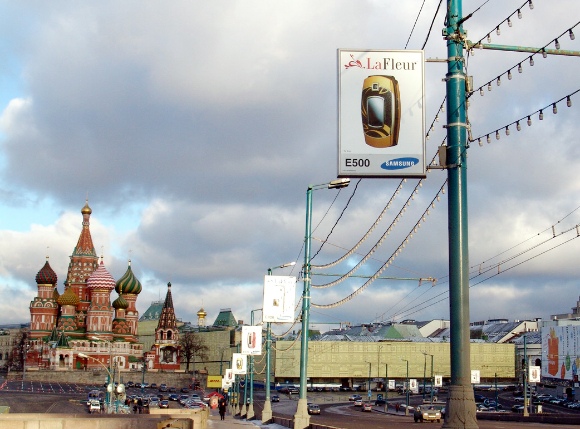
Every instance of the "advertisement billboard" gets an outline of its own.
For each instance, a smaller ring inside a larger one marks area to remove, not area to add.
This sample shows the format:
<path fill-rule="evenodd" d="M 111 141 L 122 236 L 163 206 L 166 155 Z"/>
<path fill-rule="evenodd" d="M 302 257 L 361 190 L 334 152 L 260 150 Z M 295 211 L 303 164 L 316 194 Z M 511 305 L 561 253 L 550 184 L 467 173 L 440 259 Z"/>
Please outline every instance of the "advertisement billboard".
<path fill-rule="evenodd" d="M 261 355 L 262 347 L 262 330 L 261 326 L 242 326 L 242 334 L 241 349 L 241 353 L 247 355 Z"/>
<path fill-rule="evenodd" d="M 578 375 L 578 369 L 580 366 L 580 326 L 569 326 L 545 327 L 542 328 L 542 348 L 541 377 L 573 381 Z"/>
<path fill-rule="evenodd" d="M 296 279 L 295 276 L 274 276 L 266 275 L 264 279 L 263 310 L 263 322 L 280 323 L 294 322 Z"/>
<path fill-rule="evenodd" d="M 233 353 L 232 356 L 232 371 L 234 375 L 245 375 L 247 372 L 247 355 L 245 355 L 241 353 Z"/>
<path fill-rule="evenodd" d="M 424 51 L 396 50 L 358 50 L 338 49 L 338 58 L 339 129 L 338 138 L 338 177 L 417 177 L 425 177 L 426 170 L 425 147 L 424 58 Z"/>
<path fill-rule="evenodd" d="M 207 387 L 210 388 L 221 388 L 222 386 L 222 376 L 220 375 L 208 375 L 207 380 Z"/>
<path fill-rule="evenodd" d="M 232 369 L 226 369 L 225 372 L 225 376 L 223 382 L 225 384 L 229 386 L 230 386 L 234 383 L 235 379 L 235 376 Z"/>

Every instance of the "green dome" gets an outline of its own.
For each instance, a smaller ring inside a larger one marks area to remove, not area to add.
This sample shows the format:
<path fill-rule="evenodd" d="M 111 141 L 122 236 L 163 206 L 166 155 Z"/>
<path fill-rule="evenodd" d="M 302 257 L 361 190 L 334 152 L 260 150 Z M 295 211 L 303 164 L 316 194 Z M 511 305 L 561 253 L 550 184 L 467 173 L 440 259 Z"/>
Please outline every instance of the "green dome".
<path fill-rule="evenodd" d="M 115 291 L 120 294 L 139 294 L 142 290 L 142 285 L 132 272 L 131 264 L 129 260 L 129 265 L 126 272 L 116 283 Z"/>
<path fill-rule="evenodd" d="M 116 309 L 127 309 L 129 305 L 129 303 L 120 295 L 112 304 L 112 306 Z"/>

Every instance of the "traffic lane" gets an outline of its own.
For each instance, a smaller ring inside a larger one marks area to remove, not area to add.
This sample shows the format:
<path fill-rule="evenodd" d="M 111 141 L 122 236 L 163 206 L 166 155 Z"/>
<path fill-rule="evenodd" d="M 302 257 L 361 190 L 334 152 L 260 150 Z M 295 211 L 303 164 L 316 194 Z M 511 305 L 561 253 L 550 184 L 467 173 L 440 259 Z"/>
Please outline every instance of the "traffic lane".
<path fill-rule="evenodd" d="M 80 399 L 80 395 L 76 394 L 52 394 L 46 393 L 42 394 L 38 393 L 23 392 L 0 390 L 0 405 L 10 406 L 10 413 L 50 413 L 79 414 L 88 413 L 86 403 Z"/>

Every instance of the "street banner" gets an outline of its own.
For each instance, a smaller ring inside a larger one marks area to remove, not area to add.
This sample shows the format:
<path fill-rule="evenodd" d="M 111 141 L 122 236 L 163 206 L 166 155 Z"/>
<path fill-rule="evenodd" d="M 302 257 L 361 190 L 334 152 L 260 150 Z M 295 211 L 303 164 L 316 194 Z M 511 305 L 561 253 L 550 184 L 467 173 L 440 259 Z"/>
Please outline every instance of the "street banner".
<path fill-rule="evenodd" d="M 388 389 L 391 390 L 395 390 L 396 386 L 396 380 L 388 380 Z"/>
<path fill-rule="evenodd" d="M 434 377 L 435 381 L 434 383 L 435 387 L 442 387 L 443 385 L 443 376 L 439 375 L 435 375 Z"/>
<path fill-rule="evenodd" d="M 530 366 L 529 369 L 529 382 L 532 383 L 539 383 L 541 380 L 541 367 L 539 366 Z"/>
<path fill-rule="evenodd" d="M 397 177 L 426 177 L 425 141 L 424 52 L 407 50 L 358 50 L 338 49 L 339 110 L 338 157 L 338 177 Z"/>
<path fill-rule="evenodd" d="M 225 381 L 226 385 L 230 386 L 234 383 L 235 379 L 235 376 L 232 369 L 226 369 L 225 372 L 224 383 Z"/>
<path fill-rule="evenodd" d="M 232 370 L 234 375 L 245 375 L 247 372 L 247 355 L 245 355 L 241 353 L 233 353 L 232 356 Z"/>
<path fill-rule="evenodd" d="M 268 275 L 264 277 L 263 310 L 263 322 L 280 323 L 294 322 L 296 279 L 295 276 L 272 276 Z"/>
<path fill-rule="evenodd" d="M 242 326 L 242 334 L 241 349 L 241 353 L 247 355 L 261 355 L 262 349 L 262 330 L 261 326 Z"/>
<path fill-rule="evenodd" d="M 417 392 L 418 394 L 418 384 L 416 379 L 410 379 L 409 381 L 410 387 L 410 391 L 416 394 Z"/>
<path fill-rule="evenodd" d="M 480 370 L 471 370 L 471 384 L 479 384 L 480 382 Z"/>

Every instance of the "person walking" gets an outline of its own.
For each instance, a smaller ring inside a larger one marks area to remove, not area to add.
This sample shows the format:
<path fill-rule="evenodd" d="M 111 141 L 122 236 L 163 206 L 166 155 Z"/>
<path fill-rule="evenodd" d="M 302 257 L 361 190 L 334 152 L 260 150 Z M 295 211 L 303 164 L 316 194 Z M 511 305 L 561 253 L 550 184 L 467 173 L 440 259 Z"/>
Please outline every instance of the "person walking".
<path fill-rule="evenodd" d="M 219 415 L 220 413 L 221 420 L 225 420 L 226 407 L 226 403 L 225 399 L 221 399 L 218 406 L 219 410 Z"/>

